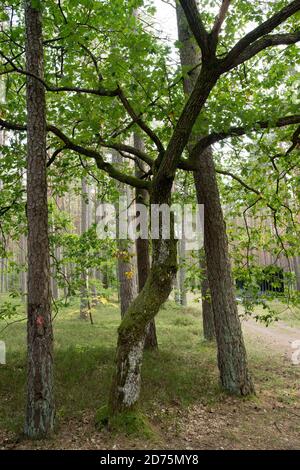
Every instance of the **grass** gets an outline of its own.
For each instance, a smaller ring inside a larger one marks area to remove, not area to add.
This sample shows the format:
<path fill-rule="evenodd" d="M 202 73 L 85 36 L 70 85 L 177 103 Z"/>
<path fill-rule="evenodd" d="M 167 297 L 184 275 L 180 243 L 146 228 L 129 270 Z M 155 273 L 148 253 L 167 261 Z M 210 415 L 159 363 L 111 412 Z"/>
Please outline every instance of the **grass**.
<path fill-rule="evenodd" d="M 278 320 L 283 322 L 292 327 L 300 327 L 300 309 L 294 306 L 289 306 L 285 304 L 278 300 L 273 300 L 268 302 L 271 309 L 275 312 L 278 317 Z M 262 316 L 266 314 L 266 309 L 265 311 L 261 305 L 255 307 L 254 312 L 255 315 Z M 239 306 L 240 313 L 244 313 L 244 310 L 242 306 Z M 276 324 L 276 320 L 274 323 Z"/>
<path fill-rule="evenodd" d="M 223 402 L 226 396 L 219 388 L 215 346 L 202 340 L 202 334 L 200 312 L 195 308 L 182 309 L 173 302 L 168 302 L 161 311 L 156 319 L 159 342 L 159 351 L 146 351 L 142 369 L 141 417 L 126 417 L 134 428 L 137 422 L 145 417 L 155 424 L 162 421 L 166 423 L 171 418 L 165 410 L 174 407 L 183 410 L 194 403 L 201 403 L 205 406 Z M 94 325 L 79 320 L 78 301 L 74 300 L 69 306 L 61 309 L 54 321 L 55 351 L 55 389 L 57 412 L 57 428 L 63 421 L 82 416 L 86 412 L 94 413 L 104 407 L 107 401 L 113 365 L 120 314 L 118 304 L 98 305 L 93 313 Z M 7 364 L 0 367 L 0 429 L 16 432 L 20 432 L 23 426 L 26 367 L 26 325 L 24 321 L 10 326 L 0 333 L 0 339 L 6 341 L 7 353 Z M 296 400 L 297 376 L 296 370 L 287 365 L 285 375 L 279 374 L 280 358 L 249 340 L 250 365 L 255 377 L 259 390 L 269 391 L 279 399 L 291 403 Z M 0 320 L 0 332 L 5 324 Z"/>

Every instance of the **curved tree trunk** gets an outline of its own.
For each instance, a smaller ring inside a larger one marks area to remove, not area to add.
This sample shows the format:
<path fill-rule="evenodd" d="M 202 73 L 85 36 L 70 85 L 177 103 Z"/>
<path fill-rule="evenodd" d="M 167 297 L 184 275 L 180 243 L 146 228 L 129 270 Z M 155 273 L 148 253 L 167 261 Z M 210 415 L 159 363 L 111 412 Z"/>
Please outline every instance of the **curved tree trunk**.
<path fill-rule="evenodd" d="M 140 390 L 141 372 L 141 368 L 145 336 L 147 326 L 158 312 L 161 305 L 167 300 L 172 288 L 173 279 L 176 273 L 177 268 L 176 249 L 176 243 L 174 239 L 169 240 L 153 240 L 153 263 L 148 278 L 142 290 L 130 306 L 119 328 L 118 342 L 116 356 L 116 369 L 112 383 L 109 401 L 109 414 L 112 415 L 134 408 L 138 401 Z"/>
<path fill-rule="evenodd" d="M 28 317 L 27 330 L 28 352 L 27 401 L 25 427 L 25 434 L 31 438 L 44 437 L 53 431 L 54 419 L 53 374 L 53 338 L 51 316 L 50 272 L 50 261 L 49 250 L 46 164 L 46 112 L 44 87 L 39 81 L 31 77 L 27 77 L 27 206 L 28 228 L 28 292 L 27 309 Z M 41 6 L 39 1 L 36 10 L 32 5 L 32 0 L 25 0 L 26 39 L 26 65 L 27 71 L 36 76 L 43 78 L 43 56 Z"/>

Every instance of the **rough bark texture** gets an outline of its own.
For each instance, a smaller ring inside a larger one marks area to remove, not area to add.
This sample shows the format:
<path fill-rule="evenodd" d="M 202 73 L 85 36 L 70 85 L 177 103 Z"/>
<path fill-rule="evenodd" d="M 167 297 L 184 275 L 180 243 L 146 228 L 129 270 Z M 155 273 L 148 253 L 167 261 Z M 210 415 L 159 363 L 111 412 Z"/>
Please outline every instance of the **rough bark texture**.
<path fill-rule="evenodd" d="M 199 72 L 199 65 L 201 62 L 201 52 L 191 33 L 189 26 L 182 8 L 178 3 L 176 8 L 177 16 L 178 37 L 181 43 L 180 54 L 180 58 L 182 67 L 188 67 L 190 71 L 189 75 L 185 77 L 183 85 L 184 85 L 184 90 L 187 95 L 191 93 L 196 82 Z M 214 338 L 214 327 L 213 329 L 214 322 L 212 306 L 208 299 L 209 282 L 207 276 L 206 274 L 201 286 L 203 329 L 204 338 L 210 340 Z M 203 260 L 203 254 L 200 258 L 201 268 L 206 270 L 205 252 Z M 193 139 L 197 139 L 196 135 Z M 197 180 L 197 175 L 194 176 Z M 196 193 L 197 191 L 197 185 L 196 187 Z"/>
<path fill-rule="evenodd" d="M 46 436 L 53 430 L 54 418 L 53 377 L 53 339 L 51 317 L 50 272 L 48 229 L 47 185 L 46 174 L 46 136 L 45 97 L 44 88 L 39 81 L 33 78 L 27 78 L 27 206 L 28 228 L 28 322 L 27 326 L 28 356 L 27 399 L 25 434 L 32 439 Z M 26 53 L 27 71 L 39 77 L 43 77 L 43 57 L 42 34 L 41 11 L 33 8 L 31 0 L 25 0 L 26 37 Z"/>
<path fill-rule="evenodd" d="M 207 275 L 207 269 L 205 256 L 203 256 L 200 262 L 202 273 L 203 278 L 202 279 L 201 287 L 202 307 L 203 329 L 203 334 L 204 338 L 208 341 L 213 341 L 215 338 L 215 328 L 213 311 L 212 306 L 211 295 L 209 287 L 209 283 Z"/>
<path fill-rule="evenodd" d="M 212 306 L 218 350 L 218 363 L 222 386 L 230 393 L 241 395 L 247 395 L 254 392 L 254 387 L 248 370 L 247 357 L 236 303 L 234 287 L 232 280 L 226 231 L 220 199 L 211 148 L 208 148 L 203 154 L 197 156 L 198 169 L 194 173 L 198 204 L 204 204 L 205 215 L 204 226 L 204 244 L 206 259 L 208 278 L 212 301 Z M 180 33 L 178 38 L 183 42 L 183 46 L 180 50 L 181 54 L 182 65 L 194 66 L 199 64 L 200 58 L 199 53 L 192 44 L 191 34 L 181 7 L 177 5 L 178 28 Z M 197 68 L 185 81 L 184 87 L 187 94 L 189 94 L 197 80 Z M 196 139 L 197 135 L 192 137 Z"/>
<path fill-rule="evenodd" d="M 230 393 L 241 395 L 247 395 L 253 393 L 254 389 L 248 369 L 246 352 L 238 312 L 231 272 L 228 249 L 228 243 L 215 172 L 212 154 L 208 150 L 199 160 L 199 170 L 196 175 L 197 194 L 199 203 L 204 203 L 205 209 L 204 239 L 207 265 L 208 277 L 212 300 L 212 305 L 214 313 L 216 335 L 218 350 L 218 363 L 222 385 Z"/>
<path fill-rule="evenodd" d="M 148 239 L 137 238 L 136 243 L 137 265 L 138 275 L 138 289 L 139 293 L 143 289 L 150 271 L 150 264 L 149 241 Z M 154 318 L 147 327 L 144 347 L 147 349 L 157 349 L 158 345 L 155 322 Z M 149 193 L 144 189 L 140 189 L 136 188 L 136 202 L 140 204 L 149 205 Z M 140 160 L 136 165 L 135 170 L 136 176 L 141 177 L 144 171 L 146 172 L 145 163 Z M 141 137 L 136 133 L 134 136 L 134 147 L 144 151 L 144 146 Z"/>

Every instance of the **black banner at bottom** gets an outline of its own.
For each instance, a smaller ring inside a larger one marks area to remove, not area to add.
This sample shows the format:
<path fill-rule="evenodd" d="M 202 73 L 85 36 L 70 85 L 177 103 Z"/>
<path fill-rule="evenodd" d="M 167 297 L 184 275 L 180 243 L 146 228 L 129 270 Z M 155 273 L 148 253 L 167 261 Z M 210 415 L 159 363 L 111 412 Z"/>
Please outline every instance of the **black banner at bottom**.
<path fill-rule="evenodd" d="M 291 458 L 291 463 L 295 461 L 295 457 L 300 456 L 300 451 L 230 451 L 222 450 L 218 451 L 176 450 L 143 451 L 139 450 L 134 451 L 124 450 L 75 451 L 63 450 L 59 451 L 55 450 L 39 451 L 23 450 L 17 451 L 9 450 L 7 451 L 1 451 L 0 460 L 2 469 L 7 464 L 15 464 L 19 465 L 23 468 L 28 464 L 33 469 L 35 465 L 52 467 L 55 463 L 63 464 L 88 465 L 88 468 L 100 468 L 104 466 L 117 466 L 125 469 L 136 468 L 141 466 L 158 465 L 183 467 L 184 466 L 196 467 L 204 465 L 220 464 L 241 465 L 252 465 L 257 463 L 270 465 L 273 460 L 277 465 L 281 463 L 286 466 Z"/>

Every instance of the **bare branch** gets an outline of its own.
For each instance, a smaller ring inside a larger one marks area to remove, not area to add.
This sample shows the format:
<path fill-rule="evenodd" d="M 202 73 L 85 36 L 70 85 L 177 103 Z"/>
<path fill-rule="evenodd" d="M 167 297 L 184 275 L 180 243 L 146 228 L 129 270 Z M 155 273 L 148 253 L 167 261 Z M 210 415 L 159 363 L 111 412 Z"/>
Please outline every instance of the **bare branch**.
<path fill-rule="evenodd" d="M 150 138 L 155 144 L 157 148 L 160 153 L 164 153 L 165 149 L 162 143 L 158 137 L 154 132 L 142 119 L 135 111 L 131 105 L 121 89 L 119 87 L 118 92 L 118 96 L 124 107 L 130 116 L 133 120 Z"/>
<path fill-rule="evenodd" d="M 151 167 L 153 165 L 154 161 L 150 156 L 141 150 L 126 144 L 118 143 L 110 143 L 101 141 L 100 144 L 102 147 L 107 148 L 114 149 L 121 152 L 125 152 L 133 155 L 138 157 L 140 159 L 146 163 Z"/>

